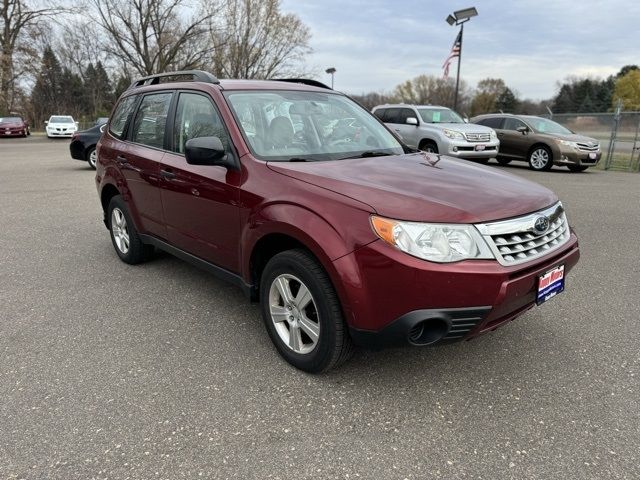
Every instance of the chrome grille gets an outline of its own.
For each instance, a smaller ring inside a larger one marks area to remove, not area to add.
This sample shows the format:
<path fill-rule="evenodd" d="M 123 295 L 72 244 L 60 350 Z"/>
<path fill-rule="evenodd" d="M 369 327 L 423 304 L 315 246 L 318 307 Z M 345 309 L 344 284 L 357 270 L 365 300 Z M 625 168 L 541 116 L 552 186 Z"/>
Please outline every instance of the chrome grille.
<path fill-rule="evenodd" d="M 558 203 L 550 208 L 521 217 L 504 221 L 475 225 L 487 242 L 499 263 L 509 266 L 531 261 L 548 254 L 560 247 L 569 240 L 570 235 L 568 223 L 562 205 Z M 548 228 L 541 232 L 534 225 L 542 218 L 548 219 Z"/>
<path fill-rule="evenodd" d="M 490 141 L 490 134 L 488 133 L 466 133 L 465 135 L 468 141 L 473 142 L 486 142 Z"/>
<path fill-rule="evenodd" d="M 587 151 L 592 152 L 599 150 L 600 147 L 598 143 L 582 143 L 578 142 L 577 145 L 579 150 Z"/>

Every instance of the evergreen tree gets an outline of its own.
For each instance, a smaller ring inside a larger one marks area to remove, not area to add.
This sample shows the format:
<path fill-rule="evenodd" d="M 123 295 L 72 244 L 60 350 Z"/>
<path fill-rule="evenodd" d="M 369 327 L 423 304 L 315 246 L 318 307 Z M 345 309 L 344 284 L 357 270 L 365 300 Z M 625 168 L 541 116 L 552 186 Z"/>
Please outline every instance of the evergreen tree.
<path fill-rule="evenodd" d="M 37 76 L 35 85 L 32 92 L 31 99 L 36 125 L 39 125 L 52 114 L 62 114 L 63 84 L 63 72 L 60 64 L 49 45 L 44 48 L 40 70 Z"/>
<path fill-rule="evenodd" d="M 514 113 L 517 109 L 520 102 L 519 101 L 514 93 L 510 88 L 506 87 L 501 94 L 497 97 L 496 102 L 496 109 L 501 110 L 506 113 Z"/>

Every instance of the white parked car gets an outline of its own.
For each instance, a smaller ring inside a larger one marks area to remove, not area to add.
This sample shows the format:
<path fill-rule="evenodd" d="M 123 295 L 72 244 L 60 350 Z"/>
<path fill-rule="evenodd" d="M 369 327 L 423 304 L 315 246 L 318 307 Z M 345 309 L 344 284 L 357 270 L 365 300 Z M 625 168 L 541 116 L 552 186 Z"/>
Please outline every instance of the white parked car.
<path fill-rule="evenodd" d="M 48 138 L 61 137 L 71 137 L 78 129 L 78 124 L 71 116 L 61 115 L 52 115 L 46 123 L 46 133 Z"/>

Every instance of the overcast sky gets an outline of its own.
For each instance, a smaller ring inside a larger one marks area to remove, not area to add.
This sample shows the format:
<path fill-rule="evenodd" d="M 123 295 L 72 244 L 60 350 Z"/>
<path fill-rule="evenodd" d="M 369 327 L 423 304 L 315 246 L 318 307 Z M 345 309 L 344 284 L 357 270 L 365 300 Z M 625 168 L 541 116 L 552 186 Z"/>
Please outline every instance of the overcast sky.
<path fill-rule="evenodd" d="M 616 72 L 625 64 L 640 64 L 640 2 L 636 0 L 611 0 L 605 1 L 583 0 L 472 0 L 468 1 L 422 0 L 282 0 L 282 10 L 297 14 L 311 30 L 313 54 L 307 64 L 319 72 L 331 66 L 336 68 L 335 89 L 354 94 L 372 91 L 391 91 L 395 85 L 421 74 L 442 75 L 442 66 L 458 31 L 444 21 L 451 11 L 474 6 L 480 14 L 465 25 L 461 76 L 474 88 L 478 80 L 488 77 L 500 77 L 523 97 L 535 99 L 549 98 L 555 94 L 557 81 L 570 75 L 604 77 Z M 330 77 L 323 73 L 319 78 L 329 83 Z M 450 71 L 455 78 L 455 62 Z"/>

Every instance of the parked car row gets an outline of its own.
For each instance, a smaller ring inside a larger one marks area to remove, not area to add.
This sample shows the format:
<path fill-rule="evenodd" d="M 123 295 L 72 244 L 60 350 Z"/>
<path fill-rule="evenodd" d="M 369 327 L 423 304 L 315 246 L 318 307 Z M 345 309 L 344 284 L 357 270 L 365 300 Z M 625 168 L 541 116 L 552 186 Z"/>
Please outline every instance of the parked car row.
<path fill-rule="evenodd" d="M 251 300 L 259 302 L 266 330 L 281 356 L 297 368 L 311 372 L 327 371 L 347 360 L 354 344 L 376 348 L 400 345 L 426 346 L 470 339 L 500 327 L 564 291 L 566 275 L 579 259 L 578 239 L 570 227 L 562 204 L 553 192 L 524 178 L 449 157 L 480 158 L 489 147 L 495 155 L 499 143 L 491 127 L 467 124 L 451 111 L 437 107 L 382 106 L 373 115 L 346 96 L 314 81 L 220 80 L 204 71 L 157 74 L 135 81 L 118 101 L 97 146 L 96 188 L 114 251 L 124 263 L 135 264 L 151 259 L 157 247 L 239 286 Z M 399 128 L 406 143 L 380 122 L 380 118 Z"/>
<path fill-rule="evenodd" d="M 466 123 L 456 112 L 444 107 L 397 104 L 376 106 L 372 112 L 382 121 L 399 134 L 408 145 L 421 150 L 485 163 L 495 157 L 500 164 L 505 165 L 513 161 L 526 161 L 533 170 L 549 170 L 554 165 L 568 167 L 571 171 L 580 172 L 598 164 L 602 154 L 598 140 L 577 134 L 550 119 L 526 115 L 494 114 L 481 115 L 471 119 L 471 123 Z"/>

